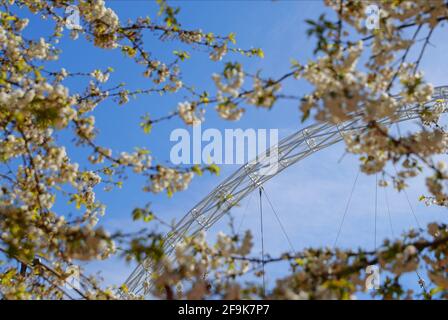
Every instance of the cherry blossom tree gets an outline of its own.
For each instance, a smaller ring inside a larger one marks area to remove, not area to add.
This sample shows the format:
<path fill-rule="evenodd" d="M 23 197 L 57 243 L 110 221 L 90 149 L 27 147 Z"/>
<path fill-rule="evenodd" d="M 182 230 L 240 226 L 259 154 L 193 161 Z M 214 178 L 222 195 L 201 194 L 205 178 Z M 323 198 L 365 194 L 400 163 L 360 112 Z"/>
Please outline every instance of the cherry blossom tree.
<path fill-rule="evenodd" d="M 108 206 L 95 199 L 95 190 L 119 188 L 128 174 L 145 177 L 144 192 L 171 194 L 187 189 L 193 177 L 207 172 L 219 174 L 217 165 L 172 167 L 152 159 L 150 151 L 137 145 L 133 152 L 117 150 L 98 144 L 95 111 L 102 103 L 111 102 L 123 105 L 144 95 L 166 96 L 181 92 L 187 97 L 164 117 L 158 118 L 142 115 L 141 133 L 150 135 L 152 127 L 178 117 L 188 126 L 205 121 L 211 105 L 224 121 L 238 121 L 248 108 L 272 109 L 282 99 L 296 101 L 302 121 L 313 118 L 317 121 L 338 124 L 361 116 L 365 129 L 345 135 L 346 151 L 359 156 L 361 171 L 367 174 L 381 174 L 380 186 L 404 190 L 413 177 L 425 173 L 428 194 L 421 199 L 432 205 L 448 206 L 446 186 L 448 171 L 437 155 L 446 153 L 446 134 L 439 119 L 447 104 L 442 98 L 434 109 L 421 108 L 421 131 L 396 135 L 379 121 L 385 118 L 395 119 L 402 104 L 424 106 L 433 95 L 433 85 L 425 81 L 420 64 L 435 29 L 443 28 L 448 18 L 448 2 L 444 0 L 422 1 L 381 1 L 380 29 L 371 31 L 365 25 L 367 7 L 374 2 L 329 0 L 324 2 L 332 11 L 332 17 L 321 15 L 318 20 L 308 20 L 308 35 L 315 40 L 314 60 L 305 63 L 294 61 L 281 77 L 274 78 L 247 71 L 237 57 L 242 55 L 258 59 L 264 56 L 260 48 L 238 48 L 235 34 L 219 35 L 197 29 L 186 29 L 178 19 L 179 9 L 162 0 L 158 0 L 159 11 L 155 17 L 140 17 L 124 22 L 103 0 L 59 1 L 1 0 L 0 8 L 0 179 L 0 249 L 3 253 L 0 269 L 0 292 L 4 299 L 55 298 L 71 297 L 62 287 L 70 274 L 65 270 L 77 260 L 107 259 L 115 255 L 140 262 L 152 258 L 155 264 L 150 293 L 163 299 L 192 298 L 349 299 L 364 290 L 365 267 L 377 263 L 388 275 L 375 294 L 383 298 L 446 298 L 448 294 L 447 265 L 448 228 L 442 223 L 432 223 L 424 230 L 408 232 L 402 240 L 387 241 L 374 252 L 317 248 L 261 259 L 251 257 L 252 236 L 249 231 L 243 234 L 219 234 L 215 244 L 208 244 L 204 234 L 194 238 L 186 238 L 175 249 L 174 259 L 164 253 L 164 236 L 156 231 L 146 231 L 129 234 L 122 232 L 111 233 L 96 225 Z M 114 66 L 102 70 L 70 70 L 52 68 L 60 53 L 59 42 L 68 23 L 70 8 L 78 10 L 81 24 L 72 28 L 69 36 L 74 40 L 81 36 L 106 54 L 118 50 L 139 66 L 147 87 L 133 89 L 124 84 L 109 85 Z M 203 55 L 204 51 L 223 71 L 209 76 L 217 89 L 211 93 L 184 82 L 181 70 L 182 62 L 193 54 Z M 95 277 L 82 275 L 82 287 L 76 293 L 87 299 L 142 298 L 129 292 L 127 287 L 105 288 Z M 291 270 L 266 293 L 259 284 L 242 280 L 246 274 L 262 275 L 261 265 L 288 261 Z M 23 12 L 34 13 L 53 28 L 51 36 L 28 40 L 24 35 L 28 22 Z M 402 275 L 424 267 L 433 284 L 430 288 L 421 281 L 421 293 L 406 289 L 401 281 Z M 174 51 L 172 57 L 155 57 L 146 44 L 149 38 L 172 42 L 192 49 Z M 69 156 L 65 147 L 57 138 L 57 132 L 68 132 L 90 165 L 82 168 Z M 153 225 L 167 223 L 148 207 L 134 209 L 133 220 L 143 220 Z M 304 95 L 294 92 L 283 92 L 282 88 L 287 81 L 306 81 L 313 89 Z M 63 213 L 53 209 L 57 199 L 67 199 L 78 214 L 68 220 Z M 69 88 L 66 79 L 75 79 L 86 86 L 82 91 Z M 409 55 L 410 50 L 419 50 L 418 59 L 411 62 Z M 221 59 L 230 54 L 236 62 L 221 64 Z M 397 171 L 387 172 L 387 164 L 393 164 Z M 416 41 L 422 33 L 425 41 Z"/>

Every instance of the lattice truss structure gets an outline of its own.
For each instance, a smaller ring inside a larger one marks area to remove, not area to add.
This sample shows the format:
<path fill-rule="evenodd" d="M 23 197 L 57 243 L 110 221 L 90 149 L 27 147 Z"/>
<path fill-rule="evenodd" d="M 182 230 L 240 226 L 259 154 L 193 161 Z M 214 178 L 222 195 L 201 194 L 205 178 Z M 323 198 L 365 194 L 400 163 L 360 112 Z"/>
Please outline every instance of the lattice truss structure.
<path fill-rule="evenodd" d="M 175 245 L 185 237 L 193 237 L 203 230 L 207 230 L 232 208 L 252 192 L 284 170 L 305 158 L 323 149 L 342 141 L 346 135 L 361 131 L 367 127 L 362 122 L 362 115 L 357 115 L 351 120 L 345 123 L 337 125 L 326 123 L 315 124 L 307 127 L 283 139 L 279 143 L 260 154 L 253 160 L 242 166 L 220 184 L 182 218 L 166 236 L 165 245 L 166 252 L 170 254 L 174 251 Z M 431 101 L 424 105 L 403 105 L 394 119 L 386 118 L 380 121 L 384 126 L 419 118 L 421 113 L 425 109 L 433 110 L 438 107 L 442 113 L 448 112 L 448 86 L 436 87 Z M 152 265 L 151 260 L 147 259 L 144 263 L 138 265 L 125 282 L 129 292 L 139 295 L 147 295 L 151 284 L 151 275 Z"/>

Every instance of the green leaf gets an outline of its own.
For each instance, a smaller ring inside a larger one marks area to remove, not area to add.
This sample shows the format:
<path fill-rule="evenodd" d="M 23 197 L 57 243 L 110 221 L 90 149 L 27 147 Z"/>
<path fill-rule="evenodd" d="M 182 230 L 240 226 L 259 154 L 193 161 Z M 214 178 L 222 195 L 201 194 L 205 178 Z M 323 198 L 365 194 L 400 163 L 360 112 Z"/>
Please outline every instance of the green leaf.
<path fill-rule="evenodd" d="M 143 210 L 141 208 L 137 208 L 135 209 L 134 209 L 132 213 L 132 217 L 134 221 L 141 220 L 139 219 L 143 218 L 144 214 Z"/>
<path fill-rule="evenodd" d="M 134 221 L 141 220 L 145 222 L 149 222 L 153 220 L 154 220 L 154 215 L 149 209 L 137 208 L 135 209 L 134 209 L 132 213 L 132 217 Z"/>
<path fill-rule="evenodd" d="M 210 100 L 209 97 L 208 92 L 204 91 L 200 96 L 200 102 L 206 104 L 206 105 L 208 104 Z"/>
<path fill-rule="evenodd" d="M 190 58 L 190 54 L 188 52 L 184 51 L 173 51 L 173 54 L 179 57 L 181 61 L 185 61 L 183 60 Z"/>
<path fill-rule="evenodd" d="M 151 212 L 149 213 L 148 214 L 144 216 L 143 221 L 145 222 L 149 222 L 153 220 L 154 218 L 153 212 L 152 214 Z"/>
<path fill-rule="evenodd" d="M 264 51 L 260 48 L 255 48 L 257 49 L 252 49 L 252 54 L 253 54 L 261 58 L 264 58 Z"/>
<path fill-rule="evenodd" d="M 199 165 L 195 165 L 192 167 L 192 171 L 198 175 L 198 176 L 202 176 L 203 172 Z"/>
<path fill-rule="evenodd" d="M 233 43 L 234 44 L 236 44 L 236 34 L 232 32 L 232 34 L 231 32 L 228 36 L 229 41 Z"/>
<path fill-rule="evenodd" d="M 151 132 L 152 128 L 152 124 L 150 123 L 145 123 L 142 127 L 145 134 L 149 134 Z"/>
<path fill-rule="evenodd" d="M 303 114 L 301 118 L 301 122 L 304 122 L 308 119 L 310 115 L 310 111 L 309 110 L 305 110 L 307 111 L 303 112 Z"/>
<path fill-rule="evenodd" d="M 212 173 L 217 175 L 217 177 L 220 173 L 220 169 L 219 166 L 217 166 L 216 164 L 212 164 L 210 165 L 205 169 Z"/>
<path fill-rule="evenodd" d="M 137 51 L 133 48 L 129 46 L 123 46 L 121 49 L 123 53 L 129 56 L 130 57 L 134 57 Z"/>
<path fill-rule="evenodd" d="M 215 40 L 215 36 L 214 34 L 210 32 L 210 34 L 209 32 L 206 36 L 206 40 L 207 44 L 212 45 Z"/>
<path fill-rule="evenodd" d="M 171 187 L 167 187 L 166 191 L 167 189 L 167 194 L 170 199 L 173 195 L 173 191 Z"/>
<path fill-rule="evenodd" d="M 140 124 L 140 126 L 143 130 L 145 134 L 149 134 L 150 133 L 152 129 L 152 125 L 153 123 L 149 115 L 150 114 L 146 114 L 142 119 L 143 120 Z"/>

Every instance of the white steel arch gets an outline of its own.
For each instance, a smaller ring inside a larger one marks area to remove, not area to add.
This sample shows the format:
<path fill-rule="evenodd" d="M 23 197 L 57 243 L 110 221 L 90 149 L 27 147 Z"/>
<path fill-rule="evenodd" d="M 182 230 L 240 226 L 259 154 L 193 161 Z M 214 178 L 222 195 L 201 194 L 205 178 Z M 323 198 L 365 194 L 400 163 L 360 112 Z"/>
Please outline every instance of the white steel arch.
<path fill-rule="evenodd" d="M 361 115 L 357 115 L 351 120 L 339 125 L 327 123 L 322 123 L 311 125 L 281 140 L 277 145 L 272 147 L 238 169 L 214 189 L 184 216 L 167 235 L 164 243 L 167 254 L 171 253 L 176 243 L 180 241 L 185 236 L 193 237 L 203 230 L 207 230 L 235 205 L 256 189 L 260 188 L 263 184 L 290 166 L 318 151 L 341 141 L 346 133 L 364 129 Z M 434 89 L 434 93 L 431 100 L 425 105 L 417 105 L 411 106 L 403 105 L 397 113 L 395 120 L 384 118 L 380 122 L 387 125 L 419 118 L 421 110 L 425 108 L 433 108 L 442 101 L 443 113 L 448 112 L 447 102 L 448 98 L 448 86 L 442 86 Z M 141 264 L 137 266 L 127 279 L 125 283 L 130 293 L 147 295 L 151 282 L 151 260 L 147 259 Z M 278 169 L 266 175 L 270 163 L 274 160 L 278 162 Z"/>

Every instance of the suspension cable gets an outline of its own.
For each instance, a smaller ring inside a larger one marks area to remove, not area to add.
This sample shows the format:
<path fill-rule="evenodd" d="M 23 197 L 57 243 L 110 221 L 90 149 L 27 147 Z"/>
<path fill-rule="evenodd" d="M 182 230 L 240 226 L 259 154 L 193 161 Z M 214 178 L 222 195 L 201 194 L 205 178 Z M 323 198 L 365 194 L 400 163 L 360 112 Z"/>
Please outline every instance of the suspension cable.
<path fill-rule="evenodd" d="M 375 179 L 375 200 L 374 219 L 374 249 L 376 252 L 377 246 L 377 218 L 378 200 L 378 175 L 376 172 Z"/>
<path fill-rule="evenodd" d="M 253 194 L 254 193 L 251 193 L 248 200 L 241 219 L 239 225 L 237 229 L 237 233 L 238 235 L 240 231 L 246 216 L 248 211 L 249 205 L 250 205 Z"/>
<path fill-rule="evenodd" d="M 427 287 L 426 286 L 425 281 L 420 275 L 418 271 L 419 270 L 415 270 L 418 279 L 418 283 L 423 292 L 425 298 L 429 298 L 431 297 L 428 293 Z M 421 226 L 417 217 L 414 210 L 407 193 L 405 189 L 403 189 L 405 196 L 406 199 L 413 216 L 417 225 L 420 230 Z M 388 201 L 387 195 L 387 191 L 385 189 L 386 203 L 388 208 L 390 227 L 391 227 L 392 235 L 393 235 L 392 221 L 391 219 Z M 395 164 L 393 164 L 394 170 L 398 176 L 398 172 L 396 168 Z"/>
<path fill-rule="evenodd" d="M 416 215 L 412 205 L 409 199 L 408 193 L 407 193 L 405 189 L 403 189 L 407 202 L 414 218 L 419 229 L 422 229 L 421 224 L 420 224 L 418 219 Z"/>
<path fill-rule="evenodd" d="M 259 197 L 260 217 L 260 223 L 261 235 L 261 239 L 262 253 L 261 251 L 262 259 L 262 272 L 263 290 L 262 294 L 264 298 L 265 297 L 266 289 L 265 274 L 265 270 L 264 251 L 264 239 L 263 220 L 263 216 L 262 197 L 262 190 L 260 187 L 259 192 Z"/>
<path fill-rule="evenodd" d="M 295 255 L 296 251 L 297 250 L 295 250 L 291 240 L 286 231 L 283 224 L 280 219 L 280 218 L 271 201 L 264 187 L 259 188 L 261 189 L 265 196 L 270 206 L 283 233 L 290 247 L 290 248 Z"/>
<path fill-rule="evenodd" d="M 354 191 L 360 173 L 359 169 L 358 171 L 354 181 L 345 209 L 342 219 L 339 225 L 339 227 L 335 241 L 333 246 L 336 247 L 345 219 L 349 208 Z"/>
<path fill-rule="evenodd" d="M 395 237 L 394 230 L 393 228 L 391 215 L 389 201 L 387 192 L 387 188 L 385 187 L 384 188 L 385 203 L 386 203 L 388 217 L 391 234 L 394 239 Z"/>
<path fill-rule="evenodd" d="M 418 283 L 422 290 L 425 297 L 426 298 L 430 297 L 427 290 L 424 279 L 421 277 L 417 269 L 415 272 L 418 278 Z M 422 228 L 416 215 L 412 205 L 410 201 L 407 193 L 405 189 L 403 189 L 405 196 L 411 211 L 414 218 L 419 229 L 423 229 Z"/>
<path fill-rule="evenodd" d="M 421 225 L 418 219 L 411 203 L 407 192 L 406 189 L 403 189 L 404 194 L 411 212 L 419 229 L 422 229 Z M 398 172 L 396 167 L 394 163 L 393 165 L 394 169 L 396 175 L 398 176 Z"/>
<path fill-rule="evenodd" d="M 423 291 L 425 298 L 430 297 L 427 290 L 424 279 L 419 274 L 418 270 L 414 270 L 418 278 L 418 283 Z M 392 237 L 395 237 L 393 228 L 388 198 L 386 187 L 384 190 L 385 198 L 387 209 L 389 219 L 389 223 L 391 231 Z M 417 225 L 420 230 L 421 226 L 410 201 L 406 190 L 404 189 L 403 189 L 407 202 L 414 218 Z M 399 124 L 398 122 L 394 123 L 396 124 L 397 131 L 401 139 L 402 136 Z M 394 170 L 397 175 L 398 175 L 398 173 L 395 164 L 393 164 Z"/>

